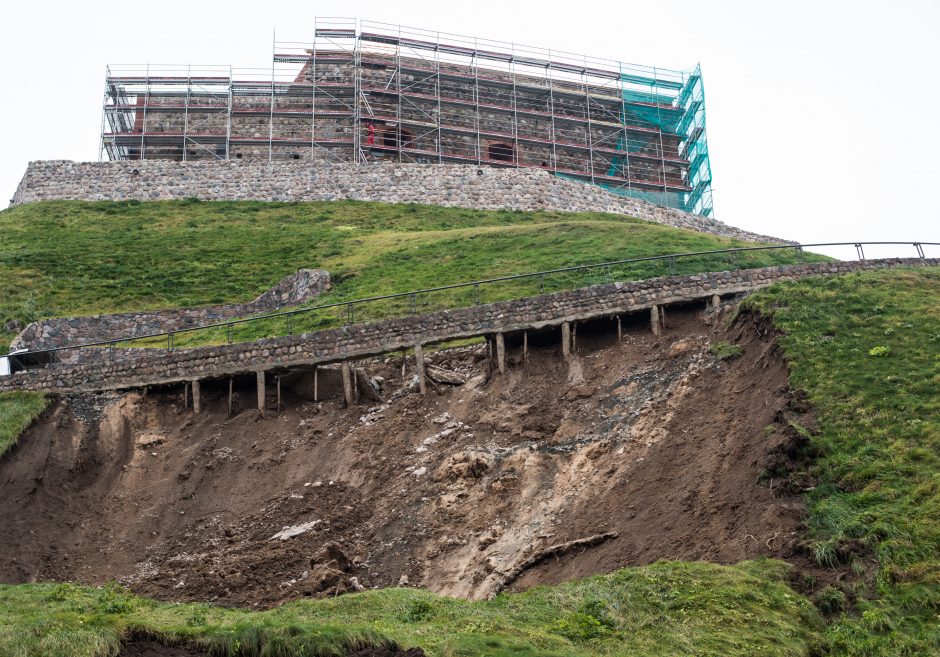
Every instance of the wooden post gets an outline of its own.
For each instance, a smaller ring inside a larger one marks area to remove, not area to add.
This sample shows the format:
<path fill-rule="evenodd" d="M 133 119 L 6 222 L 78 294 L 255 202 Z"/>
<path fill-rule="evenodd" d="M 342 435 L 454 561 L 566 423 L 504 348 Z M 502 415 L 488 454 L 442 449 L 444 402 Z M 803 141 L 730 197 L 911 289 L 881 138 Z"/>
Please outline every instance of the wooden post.
<path fill-rule="evenodd" d="M 200 382 L 198 379 L 194 379 L 192 383 L 193 409 L 195 414 L 199 414 L 201 411 L 201 391 Z"/>
<path fill-rule="evenodd" d="M 187 383 L 184 383 L 184 389 L 183 394 L 184 400 L 184 410 L 188 410 L 189 387 L 188 381 Z"/>
<path fill-rule="evenodd" d="M 565 360 L 570 359 L 571 349 L 571 328 L 569 322 L 562 322 L 562 353 Z"/>
<path fill-rule="evenodd" d="M 319 366 L 315 364 L 314 375 L 314 392 L 313 390 L 314 401 L 317 402 L 319 401 L 318 396 L 318 376 Z"/>
<path fill-rule="evenodd" d="M 659 311 L 659 307 L 655 304 L 651 306 L 650 314 L 650 318 L 652 331 L 655 337 L 661 335 L 661 329 Z"/>
<path fill-rule="evenodd" d="M 501 374 L 505 373 L 506 366 L 505 339 L 503 333 L 500 332 L 495 335 L 497 362 L 498 369 Z"/>
<path fill-rule="evenodd" d="M 281 411 L 281 377 L 279 374 L 276 378 L 277 392 L 277 414 L 279 415 Z"/>
<path fill-rule="evenodd" d="M 355 403 L 353 395 L 352 379 L 349 361 L 343 361 L 341 366 L 344 395 L 345 402 L 347 407 L 352 407 Z"/>
<path fill-rule="evenodd" d="M 621 341 L 622 337 L 622 331 L 621 318 L 618 314 L 617 319 L 617 338 L 618 342 Z"/>
<path fill-rule="evenodd" d="M 527 365 L 528 355 L 528 346 L 527 331 L 524 331 L 523 338 L 523 363 Z"/>
<path fill-rule="evenodd" d="M 266 399 L 265 380 L 265 372 L 260 370 L 256 372 L 257 388 L 257 397 L 259 416 L 263 419 L 265 416 L 265 403 Z"/>
<path fill-rule="evenodd" d="M 230 377 L 229 381 L 228 392 L 228 416 L 231 417 L 233 408 L 233 377 Z"/>
<path fill-rule="evenodd" d="M 401 374 L 402 382 L 405 382 L 406 372 L 407 350 L 402 350 L 402 359 Z"/>
<path fill-rule="evenodd" d="M 715 294 L 712 298 L 712 307 L 713 311 L 717 311 L 719 309 L 721 301 L 720 295 Z"/>
<path fill-rule="evenodd" d="M 421 344 L 415 344 L 415 351 L 416 365 L 420 391 L 422 395 L 427 394 L 427 385 L 425 376 L 425 365 L 423 347 Z"/>
<path fill-rule="evenodd" d="M 573 322 L 572 326 L 571 341 L 571 349 L 572 353 L 577 353 L 577 322 Z"/>

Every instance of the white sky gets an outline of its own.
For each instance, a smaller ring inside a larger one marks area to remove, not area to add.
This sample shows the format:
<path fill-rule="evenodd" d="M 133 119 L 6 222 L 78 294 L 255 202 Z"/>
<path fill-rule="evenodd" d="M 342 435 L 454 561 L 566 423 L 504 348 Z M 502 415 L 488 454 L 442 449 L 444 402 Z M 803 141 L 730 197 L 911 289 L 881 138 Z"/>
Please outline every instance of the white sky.
<path fill-rule="evenodd" d="M 940 98 L 940 0 L 776 0 L 668 0 L 580 2 L 520 1 L 348 2 L 196 2 L 34 2 L 4 2 L 0 12 L 0 117 L 4 131 L 0 181 L 0 199 L 10 199 L 30 159 L 96 160 L 105 64 L 230 64 L 241 67 L 269 67 L 273 29 L 285 38 L 310 38 L 314 16 L 349 16 L 563 50 L 629 62 L 680 69 L 703 63 L 717 219 L 746 229 L 808 242 L 858 240 L 940 241 L 938 174 Z"/>

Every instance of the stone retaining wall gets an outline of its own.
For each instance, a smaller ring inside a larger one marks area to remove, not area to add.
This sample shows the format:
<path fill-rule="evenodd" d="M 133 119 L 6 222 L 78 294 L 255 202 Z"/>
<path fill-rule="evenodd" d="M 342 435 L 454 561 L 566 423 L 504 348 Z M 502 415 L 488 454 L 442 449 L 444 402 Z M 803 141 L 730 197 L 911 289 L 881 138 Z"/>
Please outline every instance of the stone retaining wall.
<path fill-rule="evenodd" d="M 26 389 L 67 392 L 126 388 L 235 374 L 280 367 L 333 362 L 382 354 L 428 343 L 556 325 L 565 322 L 637 311 L 658 304 L 666 304 L 755 290 L 780 281 L 864 270 L 920 265 L 940 266 L 940 259 L 890 259 L 882 260 L 795 265 L 726 272 L 656 278 L 637 282 L 615 283 L 497 303 L 338 328 L 308 334 L 261 340 L 251 343 L 171 351 L 143 350 L 134 358 L 117 358 L 111 363 L 96 362 L 20 372 L 10 377 L 0 377 L 0 392 Z"/>
<path fill-rule="evenodd" d="M 278 282 L 275 286 L 248 303 L 210 306 L 157 311 L 49 319 L 29 324 L 11 343 L 10 350 L 24 349 L 35 350 L 50 349 L 81 342 L 88 343 L 133 338 L 145 335 L 208 325 L 231 319 L 263 313 L 301 304 L 311 300 L 330 288 L 330 274 L 323 269 L 302 269 Z M 66 352 L 65 361 L 70 360 L 75 352 Z"/>
<path fill-rule="evenodd" d="M 416 203 L 479 209 L 495 209 L 611 212 L 631 216 L 667 225 L 750 241 L 782 242 L 786 240 L 741 230 L 712 219 L 609 192 L 597 186 L 563 179 L 539 169 L 478 167 L 472 165 L 372 164 L 315 164 L 299 162 L 219 161 L 181 162 L 148 160 L 87 163 L 68 161 L 31 161 L 11 203 L 20 204 L 46 200 L 167 200 L 193 197 L 208 200 L 304 201 L 349 199 L 393 203 Z"/>

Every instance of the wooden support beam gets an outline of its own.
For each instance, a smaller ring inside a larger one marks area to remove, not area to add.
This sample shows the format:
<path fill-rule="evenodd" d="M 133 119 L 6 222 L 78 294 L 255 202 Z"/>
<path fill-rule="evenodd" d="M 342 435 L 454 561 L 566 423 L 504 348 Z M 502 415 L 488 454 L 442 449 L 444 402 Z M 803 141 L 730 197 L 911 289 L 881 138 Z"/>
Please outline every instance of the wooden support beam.
<path fill-rule="evenodd" d="M 712 296 L 712 309 L 716 312 L 719 308 L 721 303 L 721 299 L 720 295 L 716 294 Z"/>
<path fill-rule="evenodd" d="M 571 327 L 569 322 L 563 322 L 561 327 L 562 331 L 562 353 L 565 360 L 569 360 L 571 353 Z"/>
<path fill-rule="evenodd" d="M 423 346 L 420 344 L 415 344 L 415 351 L 416 365 L 419 384 L 419 389 L 422 395 L 427 394 L 427 386 L 425 370 L 425 364 Z"/>
<path fill-rule="evenodd" d="M 266 400 L 265 377 L 265 372 L 261 370 L 256 372 L 258 412 L 261 418 L 265 418 L 265 404 Z"/>
<path fill-rule="evenodd" d="M 654 304 L 650 310 L 650 316 L 651 328 L 654 336 L 659 336 L 661 333 L 661 329 L 659 307 Z"/>
<path fill-rule="evenodd" d="M 571 343 L 571 349 L 572 353 L 577 353 L 577 322 L 572 322 Z"/>
<path fill-rule="evenodd" d="M 348 361 L 343 361 L 341 366 L 344 395 L 344 399 L 347 407 L 352 407 L 355 403 L 353 392 L 352 378 L 351 369 Z"/>
<path fill-rule="evenodd" d="M 618 314 L 617 318 L 617 338 L 618 342 L 621 341 L 622 337 L 622 327 L 621 318 Z"/>
<path fill-rule="evenodd" d="M 313 397 L 315 402 L 319 402 L 318 387 L 318 378 L 319 366 L 315 364 L 314 369 L 314 378 Z"/>
<path fill-rule="evenodd" d="M 189 386 L 188 382 L 184 384 L 183 398 L 184 406 L 184 410 L 188 410 L 189 404 Z"/>
<path fill-rule="evenodd" d="M 229 377 L 228 394 L 228 416 L 231 417 L 233 409 L 233 383 L 234 377 Z"/>
<path fill-rule="evenodd" d="M 506 359 L 505 338 L 503 333 L 500 332 L 495 335 L 496 350 L 497 366 L 500 373 L 504 375 L 506 367 Z"/>
<path fill-rule="evenodd" d="M 277 398 L 277 414 L 279 415 L 281 411 L 281 377 L 279 374 L 276 378 Z"/>
<path fill-rule="evenodd" d="M 193 404 L 193 409 L 195 414 L 199 414 L 201 411 L 201 389 L 200 382 L 197 378 L 191 381 L 192 388 Z"/>
<path fill-rule="evenodd" d="M 527 365 L 528 357 L 528 336 L 527 331 L 524 331 L 523 336 L 523 363 Z"/>

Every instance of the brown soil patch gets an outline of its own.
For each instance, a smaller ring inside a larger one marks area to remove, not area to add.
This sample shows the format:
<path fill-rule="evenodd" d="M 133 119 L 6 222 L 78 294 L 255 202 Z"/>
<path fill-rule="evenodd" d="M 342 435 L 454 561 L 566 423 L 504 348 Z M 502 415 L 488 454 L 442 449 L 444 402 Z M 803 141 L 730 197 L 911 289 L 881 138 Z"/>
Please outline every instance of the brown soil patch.
<path fill-rule="evenodd" d="M 716 333 L 695 310 L 670 312 L 666 334 L 655 339 L 643 318 L 626 325 L 621 342 L 609 321 L 579 326 L 574 362 L 561 359 L 558 333 L 531 335 L 528 359 L 524 363 L 520 341 L 511 340 L 508 373 L 489 376 L 482 347 L 432 354 L 433 364 L 470 380 L 462 386 L 441 385 L 425 398 L 412 391 L 413 362 L 402 378 L 400 357 L 362 364 L 361 389 L 368 393 L 367 377 L 383 377 L 382 401 L 365 401 L 359 408 L 343 409 L 337 372 L 320 372 L 320 390 L 326 401 L 312 403 L 310 375 L 283 379 L 284 409 L 275 414 L 272 385 L 269 418 L 258 421 L 251 381 L 239 382 L 235 416 L 227 417 L 227 383 L 203 386 L 203 414 L 183 409 L 180 389 L 61 399 L 0 464 L 5 503 L 0 509 L 0 581 L 73 580 L 95 583 L 117 579 L 139 593 L 163 599 L 264 607 L 294 598 L 407 583 L 451 595 L 486 598 L 514 579 L 517 589 L 669 558 L 732 562 L 763 555 L 793 560 L 804 511 L 798 484 L 760 476 L 778 470 L 799 451 L 785 428 L 788 415 L 806 410 L 787 391 L 787 371 L 772 342 L 761 339 L 750 325 Z M 560 544 L 609 533 L 617 536 L 565 551 L 514 574 L 536 554 Z M 721 362 L 709 352 L 710 341 L 736 339 L 744 354 Z M 285 528 L 303 524 L 307 530 L 286 540 L 271 538 Z"/>

